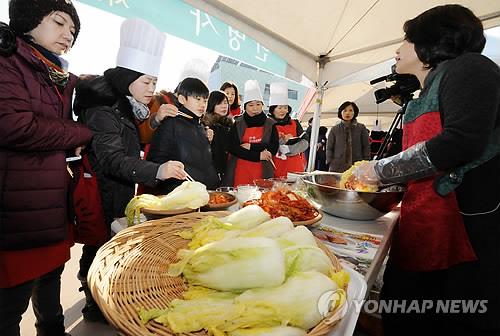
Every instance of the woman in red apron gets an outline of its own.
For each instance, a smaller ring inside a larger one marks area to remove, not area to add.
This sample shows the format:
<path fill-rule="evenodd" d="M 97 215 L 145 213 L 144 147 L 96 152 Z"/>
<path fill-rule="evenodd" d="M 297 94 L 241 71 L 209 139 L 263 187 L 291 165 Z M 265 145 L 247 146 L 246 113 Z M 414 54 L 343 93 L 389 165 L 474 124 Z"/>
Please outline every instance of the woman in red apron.
<path fill-rule="evenodd" d="M 229 111 L 228 116 L 232 118 L 239 116 L 240 116 L 241 112 L 239 100 L 238 88 L 237 87 L 233 82 L 224 82 L 220 88 L 220 91 L 223 91 L 226 95 L 228 99 L 229 103 Z"/>
<path fill-rule="evenodd" d="M 303 172 L 305 168 L 305 161 L 303 153 L 309 148 L 309 143 L 305 138 L 301 138 L 304 132 L 299 122 L 295 119 L 291 119 L 290 114 L 292 109 L 288 104 L 288 88 L 286 83 L 272 83 L 270 86 L 270 92 L 269 111 L 271 116 L 276 122 L 276 127 L 278 131 L 280 145 L 278 152 L 274 158 L 274 162 L 276 166 L 274 177 L 286 177 L 288 172 Z"/>
<path fill-rule="evenodd" d="M 432 8 L 404 24 L 405 40 L 396 53 L 396 71 L 401 74 L 411 74 L 417 76 L 422 88 L 419 98 L 409 103 L 404 118 L 404 151 L 397 155 L 361 166 L 354 173 L 361 182 L 386 184 L 408 182 L 408 189 L 402 201 L 400 222 L 394 234 L 389 261 L 385 273 L 381 299 L 390 302 L 413 304 L 413 309 L 401 308 L 397 311 L 383 312 L 384 335 L 416 334 L 449 335 L 500 335 L 500 329 L 500 173 L 500 69 L 495 63 L 480 54 L 486 44 L 481 21 L 468 9 L 459 5 L 446 5 Z"/>
<path fill-rule="evenodd" d="M 275 122 L 263 113 L 263 100 L 258 82 L 254 80 L 250 80 L 245 83 L 245 95 L 244 106 L 245 112 L 242 117 L 237 119 L 231 128 L 229 136 L 230 141 L 228 148 L 230 154 L 224 184 L 228 186 L 236 186 L 246 184 L 253 184 L 254 179 L 271 178 L 274 176 L 274 166 L 272 158 L 277 152 L 279 145 L 279 140 Z"/>

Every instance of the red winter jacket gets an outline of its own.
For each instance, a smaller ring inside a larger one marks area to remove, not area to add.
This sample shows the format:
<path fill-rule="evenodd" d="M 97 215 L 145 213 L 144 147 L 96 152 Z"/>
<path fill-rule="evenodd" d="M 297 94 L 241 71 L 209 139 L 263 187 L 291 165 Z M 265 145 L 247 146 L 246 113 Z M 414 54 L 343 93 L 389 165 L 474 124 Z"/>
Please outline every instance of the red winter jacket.
<path fill-rule="evenodd" d="M 87 143 L 92 137 L 91 131 L 84 125 L 74 122 L 71 118 L 71 100 L 76 78 L 73 74 L 64 90 L 59 96 L 56 88 L 49 78 L 47 67 L 40 59 L 33 55 L 31 47 L 24 41 L 17 38 L 17 51 L 9 57 L 0 56 L 0 219 L 0 251 L 13 250 L 23 250 L 46 246 L 65 240 L 68 235 L 67 195 L 68 183 L 65 158 L 67 152 L 73 155 L 75 148 Z"/>

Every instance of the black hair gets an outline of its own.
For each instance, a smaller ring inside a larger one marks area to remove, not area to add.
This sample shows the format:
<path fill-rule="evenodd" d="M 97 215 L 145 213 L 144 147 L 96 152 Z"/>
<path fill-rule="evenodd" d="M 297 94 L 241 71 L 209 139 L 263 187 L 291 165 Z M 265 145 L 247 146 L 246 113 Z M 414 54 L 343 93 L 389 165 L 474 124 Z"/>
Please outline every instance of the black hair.
<path fill-rule="evenodd" d="M 126 96 L 131 96 L 129 88 L 132 83 L 145 74 L 126 68 L 117 66 L 117 67 L 109 69 L 104 72 L 104 77 L 108 83 L 112 86 L 115 91 L 121 95 Z"/>
<path fill-rule="evenodd" d="M 240 106 L 239 101 L 239 95 L 237 86 L 232 82 L 227 81 L 222 84 L 220 88 L 220 91 L 223 91 L 228 88 L 233 88 L 235 92 L 235 98 L 233 102 L 230 106 L 231 111 L 232 110 L 236 109 Z"/>
<path fill-rule="evenodd" d="M 348 107 L 350 105 L 352 105 L 354 111 L 354 115 L 353 119 L 356 119 L 359 113 L 359 109 L 357 105 L 353 102 L 349 101 L 345 101 L 347 102 L 342 103 L 338 109 L 338 118 L 342 119 L 343 121 L 342 115 L 342 111 Z"/>
<path fill-rule="evenodd" d="M 269 107 L 269 112 L 272 116 L 275 109 L 278 105 L 273 105 Z M 291 106 L 289 104 L 288 106 L 288 112 L 289 114 L 292 110 Z"/>
<path fill-rule="evenodd" d="M 323 126 L 320 126 L 318 132 L 319 135 L 326 135 L 327 131 L 328 131 L 327 127 Z"/>
<path fill-rule="evenodd" d="M 403 29 L 405 33 L 405 39 L 415 45 L 415 50 L 418 57 L 428 68 L 434 68 L 442 61 L 455 58 L 467 52 L 475 52 L 480 53 L 484 48 L 486 42 L 481 21 L 475 16 L 471 10 L 460 5 L 453 4 L 434 7 L 426 11 L 414 18 L 405 22 Z"/>
<path fill-rule="evenodd" d="M 310 117 L 308 121 L 308 124 L 312 124 L 313 121 L 313 117 Z"/>
<path fill-rule="evenodd" d="M 229 106 L 229 104 L 228 99 L 225 93 L 221 91 L 212 91 L 209 96 L 207 106 L 206 113 L 209 114 L 213 114 L 214 112 L 215 106 L 220 104 L 221 103 L 225 100 Z"/>
<path fill-rule="evenodd" d="M 200 97 L 207 98 L 209 94 L 209 90 L 207 87 L 200 79 L 187 77 L 180 82 L 177 88 L 177 95 L 181 95 L 186 98 L 191 97 Z"/>
<path fill-rule="evenodd" d="M 247 102 L 245 102 L 243 108 L 244 106 L 244 111 L 246 111 L 246 108 L 247 104 L 253 101 L 256 101 L 261 103 L 263 107 L 263 112 L 265 109 L 265 105 L 263 101 L 259 100 L 252 100 Z"/>
<path fill-rule="evenodd" d="M 17 48 L 17 44 L 15 32 L 11 28 L 7 23 L 0 22 L 0 55 L 7 57 L 11 56 Z"/>
<path fill-rule="evenodd" d="M 78 14 L 72 2 L 68 0 L 9 0 L 9 16 L 10 20 L 9 25 L 15 31 L 18 36 L 22 36 L 29 32 L 38 26 L 45 17 L 56 11 L 60 11 L 65 13 L 71 17 L 76 31 L 73 34 L 73 46 L 80 31 L 80 22 Z"/>

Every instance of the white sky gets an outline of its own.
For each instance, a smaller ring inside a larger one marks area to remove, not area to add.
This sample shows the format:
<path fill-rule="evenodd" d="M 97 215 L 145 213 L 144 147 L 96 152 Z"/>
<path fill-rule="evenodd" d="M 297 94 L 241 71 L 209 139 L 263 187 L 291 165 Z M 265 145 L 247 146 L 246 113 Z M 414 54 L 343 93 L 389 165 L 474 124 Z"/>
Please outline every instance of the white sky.
<path fill-rule="evenodd" d="M 119 46 L 119 30 L 124 18 L 75 1 L 75 6 L 78 12 L 81 23 L 81 29 L 74 47 L 64 58 L 70 62 L 69 70 L 76 74 L 102 74 L 106 69 L 114 67 Z M 166 42 L 157 88 L 171 90 L 175 89 L 178 83 L 187 63 L 206 68 L 207 75 L 220 53 L 168 34 Z M 0 0 L 0 21 L 8 23 L 8 0 Z"/>

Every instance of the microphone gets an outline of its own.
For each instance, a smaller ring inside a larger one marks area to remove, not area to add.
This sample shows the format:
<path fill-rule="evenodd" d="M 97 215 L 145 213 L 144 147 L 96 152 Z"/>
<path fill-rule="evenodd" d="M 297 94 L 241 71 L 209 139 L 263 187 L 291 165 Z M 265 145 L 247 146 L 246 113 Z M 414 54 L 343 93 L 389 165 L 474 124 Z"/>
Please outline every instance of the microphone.
<path fill-rule="evenodd" d="M 387 81 L 387 80 L 390 75 L 384 75 L 386 76 L 382 76 L 378 78 L 374 79 L 369 82 L 372 85 L 383 81 Z"/>
<path fill-rule="evenodd" d="M 396 71 L 396 64 L 393 64 L 391 67 L 391 74 L 386 75 L 372 80 L 370 82 L 371 85 L 384 81 L 393 81 L 397 80 L 401 77 Z"/>

